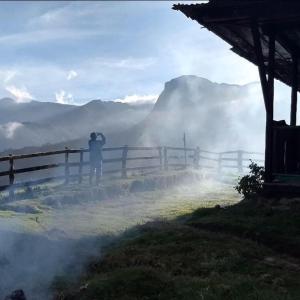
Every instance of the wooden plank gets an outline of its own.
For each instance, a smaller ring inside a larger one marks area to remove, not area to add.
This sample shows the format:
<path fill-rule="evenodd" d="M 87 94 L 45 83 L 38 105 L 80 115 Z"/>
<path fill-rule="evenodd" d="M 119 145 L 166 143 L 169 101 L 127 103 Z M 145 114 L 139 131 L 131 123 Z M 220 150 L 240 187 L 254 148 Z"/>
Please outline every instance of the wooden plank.
<path fill-rule="evenodd" d="M 121 162 L 122 160 L 122 158 L 113 158 L 111 159 L 103 159 L 103 163 L 108 163 Z"/>
<path fill-rule="evenodd" d="M 244 154 L 253 155 L 264 155 L 264 153 L 258 152 L 252 152 L 244 151 L 243 150 Z"/>
<path fill-rule="evenodd" d="M 222 157 L 222 161 L 233 161 L 237 162 L 238 160 L 238 158 L 226 158 Z"/>
<path fill-rule="evenodd" d="M 193 151 L 196 149 L 191 148 L 177 147 L 171 147 L 167 146 L 166 148 L 169 150 L 182 151 Z"/>
<path fill-rule="evenodd" d="M 160 168 L 160 165 L 156 165 L 152 166 L 147 166 L 131 167 L 127 168 L 127 171 L 139 170 L 143 170 L 152 169 Z"/>
<path fill-rule="evenodd" d="M 220 154 L 224 155 L 233 154 L 237 154 L 238 153 L 237 149 L 236 151 L 231 151 L 221 152 Z"/>
<path fill-rule="evenodd" d="M 155 150 L 159 150 L 160 147 L 129 147 L 128 145 L 128 150 L 131 151 L 139 151 L 141 150 L 146 151 Z"/>
<path fill-rule="evenodd" d="M 201 169 L 215 169 L 216 171 L 216 168 L 212 166 L 200 164 L 199 167 Z"/>
<path fill-rule="evenodd" d="M 57 151 L 41 152 L 29 154 L 13 155 L 13 158 L 17 160 L 20 159 L 32 158 L 37 157 L 48 156 L 52 155 L 65 154 L 66 150 L 61 150 Z"/>
<path fill-rule="evenodd" d="M 219 155 L 219 153 L 205 150 L 200 149 L 200 153 L 204 153 L 216 155 Z"/>
<path fill-rule="evenodd" d="M 11 156 L 2 156 L 4 157 L 0 157 L 0 162 L 7 161 L 9 161 L 10 157 Z"/>
<path fill-rule="evenodd" d="M 112 147 L 108 148 L 104 148 L 101 150 L 105 152 L 110 151 L 119 151 L 123 150 L 124 147 Z"/>
<path fill-rule="evenodd" d="M 60 163 L 58 164 L 50 164 L 37 166 L 24 168 L 16 169 L 14 171 L 15 174 L 25 173 L 29 172 L 42 170 L 54 168 L 60 167 L 64 167 L 65 165 L 65 163 Z"/>
<path fill-rule="evenodd" d="M 219 160 L 219 159 L 207 157 L 200 155 L 200 159 L 205 160 L 213 161 L 218 162 Z"/>
<path fill-rule="evenodd" d="M 8 171 L 4 171 L 0 172 L 0 177 L 5 176 L 9 176 L 10 173 L 9 169 Z"/>
<path fill-rule="evenodd" d="M 170 163 L 167 165 L 172 167 L 172 166 L 174 167 L 179 166 L 177 167 L 181 166 L 179 167 L 185 167 L 185 163 Z M 187 166 L 191 166 L 191 164 L 187 164 Z"/>
<path fill-rule="evenodd" d="M 158 156 L 147 156 L 145 157 L 133 157 L 127 158 L 127 161 L 142 160 L 149 160 L 160 159 L 160 157 Z"/>

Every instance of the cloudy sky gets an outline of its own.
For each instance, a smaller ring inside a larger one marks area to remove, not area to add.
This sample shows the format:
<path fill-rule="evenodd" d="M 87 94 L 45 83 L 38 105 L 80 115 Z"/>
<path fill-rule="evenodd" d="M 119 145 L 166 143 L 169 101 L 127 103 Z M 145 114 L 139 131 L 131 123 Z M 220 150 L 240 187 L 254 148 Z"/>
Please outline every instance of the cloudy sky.
<path fill-rule="evenodd" d="M 16 2 L 0 2 L 0 96 L 14 96 L 18 101 L 37 100 L 81 104 L 93 99 L 111 100 L 120 99 L 131 101 L 138 99 L 152 100 L 161 92 L 165 81 L 186 74 L 198 75 L 216 82 L 221 82 L 243 84 L 259 80 L 256 68 L 229 50 L 229 46 L 220 39 L 201 27 L 194 21 L 188 19 L 181 13 L 172 9 L 173 2 L 150 1 L 114 2 L 107 1 L 99 2 L 46 2 Z"/>

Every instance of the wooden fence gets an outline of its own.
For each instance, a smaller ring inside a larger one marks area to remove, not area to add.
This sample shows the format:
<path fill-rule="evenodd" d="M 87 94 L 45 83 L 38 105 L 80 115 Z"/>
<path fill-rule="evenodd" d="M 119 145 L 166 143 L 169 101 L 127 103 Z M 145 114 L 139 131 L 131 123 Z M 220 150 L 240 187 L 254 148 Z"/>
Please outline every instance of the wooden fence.
<path fill-rule="evenodd" d="M 233 172 L 241 174 L 245 171 L 251 159 L 257 162 L 263 162 L 261 153 L 241 151 L 232 151 L 219 153 L 215 152 L 205 151 L 198 148 L 162 147 L 131 147 L 126 145 L 121 147 L 107 148 L 103 148 L 103 165 L 117 164 L 117 168 L 109 168 L 102 173 L 109 174 L 119 173 L 123 178 L 127 177 L 128 173 L 143 170 L 166 170 L 179 168 L 183 169 L 189 167 L 204 170 L 210 170 L 217 173 L 225 172 L 225 170 L 234 170 Z M 89 172 L 84 172 L 84 167 L 89 165 L 88 155 L 89 149 L 71 149 L 65 148 L 64 150 L 27 154 L 15 155 L 11 155 L 0 157 L 0 163 L 8 163 L 7 169 L 0 172 L 0 178 L 4 177 L 8 178 L 8 183 L 0 186 L 0 190 L 8 190 L 10 197 L 14 197 L 14 189 L 21 187 L 40 184 L 55 180 L 62 180 L 67 184 L 72 180 L 76 180 L 82 184 L 83 177 L 89 175 Z M 16 180 L 16 175 L 32 172 L 51 169 L 62 168 L 61 174 L 57 176 L 53 175 L 33 180 L 24 180 L 20 181 Z M 62 161 L 45 164 L 40 164 L 28 167 L 31 164 L 26 161 L 25 167 L 18 168 L 15 166 L 17 161 L 43 157 L 58 156 L 62 157 Z M 115 157 L 106 158 L 106 153 L 112 153 L 117 151 L 120 155 Z M 147 162 L 147 165 L 140 165 L 140 162 Z M 75 170 L 75 174 L 70 172 L 71 169 Z M 134 165 L 130 166 L 131 161 Z M 135 154 L 134 156 L 129 154 Z"/>

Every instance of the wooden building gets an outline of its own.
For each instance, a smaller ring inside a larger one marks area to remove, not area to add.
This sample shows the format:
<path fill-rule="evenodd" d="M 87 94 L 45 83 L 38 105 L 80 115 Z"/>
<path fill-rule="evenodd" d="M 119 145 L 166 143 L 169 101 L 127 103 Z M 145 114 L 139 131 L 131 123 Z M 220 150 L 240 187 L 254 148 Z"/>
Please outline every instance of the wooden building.
<path fill-rule="evenodd" d="M 258 66 L 266 113 L 266 132 L 265 165 L 266 176 L 265 185 L 276 189 L 291 187 L 292 180 L 295 188 L 300 192 L 300 149 L 300 127 L 296 125 L 297 113 L 297 93 L 300 87 L 299 65 L 300 61 L 300 0 L 210 0 L 209 2 L 189 5 L 185 4 L 174 5 L 173 9 L 180 11 L 220 37 L 232 46 L 232 51 Z M 290 107 L 290 120 L 287 120 L 288 125 L 284 122 L 274 122 L 274 78 L 279 80 L 291 87 L 291 100 L 286 102 Z M 296 184 L 298 178 L 299 184 Z"/>

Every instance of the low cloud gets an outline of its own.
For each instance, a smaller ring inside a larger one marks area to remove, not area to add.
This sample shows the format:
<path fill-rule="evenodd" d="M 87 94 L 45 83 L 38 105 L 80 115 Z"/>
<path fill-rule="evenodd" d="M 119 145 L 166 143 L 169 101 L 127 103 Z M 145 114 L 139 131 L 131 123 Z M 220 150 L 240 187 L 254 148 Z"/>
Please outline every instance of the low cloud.
<path fill-rule="evenodd" d="M 19 103 L 29 102 L 35 98 L 30 94 L 30 93 L 25 86 L 19 88 L 14 85 L 10 85 L 5 87 L 5 89 L 13 96 L 14 96 L 16 102 Z"/>
<path fill-rule="evenodd" d="M 70 70 L 67 75 L 67 80 L 71 80 L 77 77 L 78 75 L 78 73 L 76 71 L 72 70 Z"/>
<path fill-rule="evenodd" d="M 135 95 L 130 95 L 123 98 L 115 99 L 114 102 L 118 102 L 135 105 L 148 104 L 153 104 L 157 101 L 158 97 L 158 95 L 141 95 L 133 94 Z"/>
<path fill-rule="evenodd" d="M 56 103 L 63 104 L 74 104 L 74 102 L 73 95 L 70 93 L 65 92 L 67 91 L 61 90 L 59 92 L 55 93 L 55 95 Z"/>
<path fill-rule="evenodd" d="M 9 139 L 13 139 L 16 132 L 19 128 L 23 127 L 23 124 L 22 124 L 18 122 L 8 122 L 8 123 L 1 125 L 0 126 L 0 133 L 4 135 L 5 137 Z"/>

